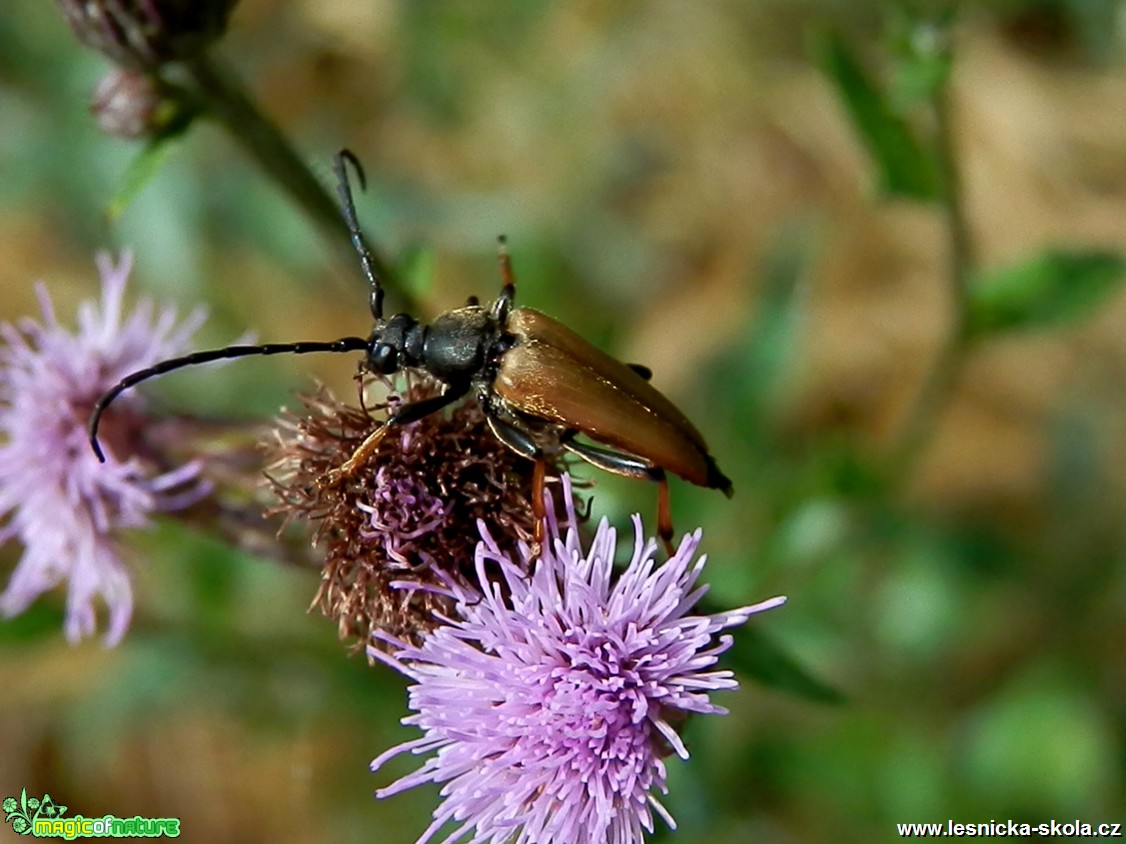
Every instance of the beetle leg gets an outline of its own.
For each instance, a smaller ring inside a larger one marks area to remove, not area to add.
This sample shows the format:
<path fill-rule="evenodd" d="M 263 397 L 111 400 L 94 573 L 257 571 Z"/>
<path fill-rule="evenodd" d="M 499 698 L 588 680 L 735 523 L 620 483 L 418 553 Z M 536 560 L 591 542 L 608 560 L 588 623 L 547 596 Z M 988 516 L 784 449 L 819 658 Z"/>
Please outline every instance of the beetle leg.
<path fill-rule="evenodd" d="M 652 370 L 648 367 L 641 364 L 634 363 L 630 363 L 626 365 L 645 381 L 650 381 L 652 377 Z"/>
<path fill-rule="evenodd" d="M 542 452 L 528 432 L 492 415 L 487 415 L 487 421 L 493 433 L 503 444 L 516 453 L 531 460 L 539 460 L 542 456 Z"/>
<path fill-rule="evenodd" d="M 595 446 L 573 439 L 575 432 L 570 432 L 560 438 L 560 445 L 582 459 L 601 469 L 626 477 L 648 480 L 659 480 L 664 477 L 663 469 L 644 459 L 626 453 Z"/>
<path fill-rule="evenodd" d="M 468 392 L 467 388 L 449 386 L 444 393 L 414 402 L 400 406 L 395 412 L 390 415 L 385 425 L 398 425 L 407 424 L 424 418 L 442 409 L 463 397 Z"/>
<path fill-rule="evenodd" d="M 370 434 L 364 440 L 341 466 L 328 472 L 320 479 L 319 484 L 322 488 L 331 487 L 350 477 L 366 462 L 379 446 L 382 440 L 393 426 L 404 425 L 421 419 L 438 411 L 464 396 L 466 389 L 450 388 L 442 394 L 400 406 L 382 425 Z"/>
<path fill-rule="evenodd" d="M 534 463 L 532 487 L 533 505 L 534 533 L 533 538 L 537 548 L 537 556 L 543 544 L 545 529 L 546 514 L 544 497 L 545 487 L 546 463 L 541 453 Z"/>
<path fill-rule="evenodd" d="M 519 455 L 535 461 L 532 484 L 532 505 L 534 524 L 534 542 L 541 547 L 544 537 L 544 522 L 546 515 L 544 497 L 546 474 L 546 462 L 542 451 L 528 432 L 500 419 L 494 415 L 487 415 L 487 421 L 495 436 L 505 445 Z"/>
<path fill-rule="evenodd" d="M 658 533 L 664 544 L 667 552 L 671 557 L 675 551 L 672 542 L 674 530 L 672 521 L 671 508 L 668 480 L 663 471 L 659 480 L 658 495 Z"/>
<path fill-rule="evenodd" d="M 318 480 L 318 485 L 322 488 L 330 488 L 335 486 L 345 479 L 352 476 L 356 471 L 371 455 L 378 447 L 380 443 L 391 427 L 389 422 L 382 425 L 366 437 L 364 441 L 354 450 L 349 458 L 339 467 L 331 470 Z"/>
<path fill-rule="evenodd" d="M 595 446 L 574 440 L 572 434 L 561 439 L 562 446 L 584 460 L 601 469 L 627 477 L 652 480 L 659 483 L 658 500 L 658 532 L 670 557 L 675 550 L 672 544 L 673 530 L 668 482 L 664 469 L 650 462 L 632 455 Z"/>

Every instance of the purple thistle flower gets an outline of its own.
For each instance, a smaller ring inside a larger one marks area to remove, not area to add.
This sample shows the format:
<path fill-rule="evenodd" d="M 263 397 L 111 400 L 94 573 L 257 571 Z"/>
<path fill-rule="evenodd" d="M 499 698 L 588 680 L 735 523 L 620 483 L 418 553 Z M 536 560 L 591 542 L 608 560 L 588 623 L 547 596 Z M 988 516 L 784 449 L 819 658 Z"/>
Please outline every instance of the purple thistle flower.
<path fill-rule="evenodd" d="M 425 735 L 392 748 L 373 761 L 373 771 L 398 754 L 436 752 L 417 771 L 376 792 L 381 799 L 425 783 L 441 783 L 443 802 L 418 842 L 429 842 L 448 821 L 457 825 L 447 843 L 472 835 L 472 842 L 611 842 L 618 844 L 644 841 L 644 831 L 653 832 L 653 810 L 676 826 L 653 792 L 666 793 L 664 755 L 689 756 L 675 728 L 689 713 L 724 714 L 725 710 L 709 701 L 709 692 L 738 687 L 731 671 L 710 670 L 732 639 L 716 633 L 784 602 L 782 597 L 712 616 L 688 615 L 707 587 L 696 585 L 706 558 L 696 557 L 701 531 L 685 536 L 675 554 L 663 566 L 655 563 L 656 541 L 644 538 L 640 516 L 633 516 L 635 536 L 630 564 L 616 579 L 611 576 L 617 541 L 615 531 L 603 518 L 587 553 L 582 549 L 571 504 L 560 526 L 549 501 L 548 538 L 539 560 L 515 562 L 501 552 L 483 525 L 474 561 L 480 590 L 453 586 L 456 612 L 415 646 L 380 635 L 391 651 L 368 650 L 415 681 L 409 692 L 411 714 L 402 723 L 419 727 Z M 564 501 L 572 502 L 569 477 L 564 476 Z"/>
<path fill-rule="evenodd" d="M 128 626 L 132 611 L 132 585 L 115 536 L 119 530 L 145 526 L 153 511 L 179 509 L 197 501 L 208 491 L 196 461 L 170 470 L 153 456 L 116 458 L 114 444 L 143 444 L 143 401 L 134 394 L 124 395 L 107 418 L 107 463 L 100 464 L 89 446 L 85 425 L 96 398 L 124 375 L 181 352 L 205 317 L 200 311 L 178 324 L 172 308 L 155 313 L 152 301 L 141 300 L 130 316 L 123 315 L 123 295 L 132 260 L 127 253 L 115 267 L 106 254 L 96 259 L 102 281 L 101 302 L 85 301 L 79 306 L 74 334 L 58 323 L 46 286 L 37 284 L 43 323 L 28 319 L 0 325 L 0 436 L 0 519 L 7 521 L 0 530 L 0 544 L 18 536 L 25 549 L 0 600 L 0 611 L 8 618 L 21 612 L 42 593 L 65 581 L 68 585 L 65 633 L 72 643 L 96 631 L 95 597 L 101 595 L 109 610 L 106 644 L 118 644 Z M 121 454 L 133 455 L 133 448 L 121 448 Z"/>

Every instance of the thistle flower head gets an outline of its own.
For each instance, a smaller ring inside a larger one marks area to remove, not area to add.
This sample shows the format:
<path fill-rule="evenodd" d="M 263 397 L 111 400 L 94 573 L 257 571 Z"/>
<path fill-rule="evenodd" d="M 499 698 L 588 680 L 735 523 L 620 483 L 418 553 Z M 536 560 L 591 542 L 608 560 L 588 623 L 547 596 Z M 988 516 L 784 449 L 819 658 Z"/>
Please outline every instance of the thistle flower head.
<path fill-rule="evenodd" d="M 60 8 L 75 34 L 82 43 L 103 53 L 117 64 L 152 71 L 167 62 L 191 58 L 225 31 L 228 18 L 237 0 L 59 0 Z"/>
<path fill-rule="evenodd" d="M 419 770 L 376 792 L 384 798 L 424 783 L 441 783 L 444 801 L 418 842 L 429 842 L 448 822 L 457 826 L 447 841 L 467 839 L 484 842 L 611 842 L 615 844 L 640 843 L 652 828 L 654 810 L 674 825 L 654 794 L 666 792 L 663 758 L 670 750 L 685 759 L 689 754 L 675 728 L 688 713 L 724 713 L 708 699 L 711 691 L 737 688 L 731 672 L 711 669 L 732 638 L 716 634 L 784 601 L 781 597 L 709 617 L 688 614 L 706 588 L 696 585 L 706 558 L 696 556 L 701 531 L 685 536 L 675 554 L 661 566 L 655 562 L 656 542 L 643 536 L 640 518 L 635 515 L 632 559 L 616 579 L 612 574 L 617 532 L 603 520 L 587 550 L 580 541 L 570 503 L 562 524 L 549 512 L 549 542 L 538 560 L 502 551 L 484 527 L 475 555 L 476 579 L 473 588 L 456 590 L 456 606 L 447 623 L 426 634 L 417 646 L 380 635 L 389 650 L 370 652 L 411 678 L 409 724 L 420 728 L 425 735 L 391 749 L 372 762 L 373 771 L 398 754 L 434 752 Z M 570 501 L 565 477 L 563 500 Z"/>
<path fill-rule="evenodd" d="M 145 526 L 154 511 L 184 508 L 207 493 L 197 462 L 171 469 L 147 443 L 144 431 L 147 422 L 142 399 L 134 392 L 123 396 L 106 417 L 107 463 L 100 465 L 87 442 L 86 423 L 95 400 L 124 375 L 181 352 L 204 317 L 201 312 L 179 324 L 171 309 L 155 314 L 152 302 L 142 300 L 130 316 L 123 313 L 123 296 L 131 261 L 127 255 L 115 266 L 104 254 L 97 259 L 102 283 L 101 302 L 87 301 L 78 306 L 78 329 L 72 333 L 59 324 L 45 286 L 37 286 L 43 320 L 0 325 L 0 519 L 7 520 L 0 532 L 0 543 L 18 536 L 25 550 L 0 601 L 0 612 L 9 617 L 23 611 L 38 595 L 64 581 L 68 584 L 66 631 L 71 642 L 93 633 L 97 625 L 93 599 L 100 595 L 109 607 L 108 644 L 118 643 L 127 628 L 132 612 L 132 588 L 116 536 L 120 530 Z"/>
<path fill-rule="evenodd" d="M 534 526 L 530 495 L 532 463 L 510 451 L 494 437 L 480 408 L 473 401 L 389 431 L 364 466 L 337 485 L 324 485 L 326 474 L 342 465 L 397 405 L 436 395 L 440 387 L 428 377 L 412 375 L 398 385 L 386 379 L 369 379 L 360 386 L 386 391 L 386 398 L 370 409 L 341 404 L 324 389 L 303 399 L 304 415 L 283 417 L 267 449 L 272 459 L 267 473 L 280 504 L 274 511 L 309 524 L 326 557 L 316 605 L 337 621 L 341 638 L 355 640 L 359 648 L 371 641 L 372 631 L 381 630 L 409 639 L 437 623 L 435 614 L 451 610 L 450 583 L 468 587 L 473 576 L 473 555 L 478 519 L 490 524 L 503 548 L 513 548 L 532 537 Z"/>

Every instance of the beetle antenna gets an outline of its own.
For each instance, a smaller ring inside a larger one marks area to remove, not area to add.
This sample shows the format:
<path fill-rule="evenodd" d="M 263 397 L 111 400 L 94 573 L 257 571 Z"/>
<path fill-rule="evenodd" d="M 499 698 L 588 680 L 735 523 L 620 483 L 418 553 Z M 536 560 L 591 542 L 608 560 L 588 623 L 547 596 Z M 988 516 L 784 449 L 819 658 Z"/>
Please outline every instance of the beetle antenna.
<path fill-rule="evenodd" d="M 514 293 L 515 289 L 515 280 L 510 257 L 509 255 L 506 235 L 502 234 L 497 236 L 497 252 L 500 269 L 503 288 L 502 295 L 506 293 L 511 297 Z"/>
<path fill-rule="evenodd" d="M 253 345 L 234 345 L 212 350 L 200 351 L 166 360 L 126 376 L 101 396 L 94 405 L 88 423 L 89 443 L 100 462 L 105 463 L 106 459 L 98 440 L 98 430 L 102 416 L 111 403 L 124 391 L 141 382 L 181 368 L 219 360 L 253 355 L 300 354 L 321 352 L 344 353 L 368 349 L 368 340 L 358 337 L 347 337 L 334 341 L 318 341 Z"/>
<path fill-rule="evenodd" d="M 372 316 L 377 323 L 382 320 L 384 291 L 376 272 L 374 259 L 359 224 L 346 165 L 351 164 L 358 178 L 361 190 L 366 190 L 366 179 L 361 163 L 349 149 L 341 149 L 334 158 L 334 168 L 337 179 L 337 187 L 342 206 L 343 213 L 352 243 L 359 257 L 363 273 L 370 286 L 370 308 Z"/>
<path fill-rule="evenodd" d="M 515 296 L 515 280 L 507 245 L 507 237 L 502 234 L 497 237 L 497 254 L 502 283 L 502 288 L 495 305 L 495 314 L 497 318 L 503 320 L 507 315 L 508 311 Z"/>

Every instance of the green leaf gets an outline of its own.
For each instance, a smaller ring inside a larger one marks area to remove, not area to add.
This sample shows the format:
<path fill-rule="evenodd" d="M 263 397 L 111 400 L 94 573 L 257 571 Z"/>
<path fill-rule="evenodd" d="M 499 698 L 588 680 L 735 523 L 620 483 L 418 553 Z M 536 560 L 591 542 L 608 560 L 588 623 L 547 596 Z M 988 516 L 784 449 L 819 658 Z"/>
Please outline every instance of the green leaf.
<path fill-rule="evenodd" d="M 813 702 L 836 705 L 845 702 L 846 698 L 840 691 L 816 677 L 778 644 L 753 627 L 744 627 L 735 634 L 732 648 L 727 656 L 727 660 L 742 672 L 754 678 L 766 686 Z"/>
<path fill-rule="evenodd" d="M 1036 256 L 1022 264 L 991 273 L 971 287 L 969 306 L 970 331 L 975 335 L 1010 330 L 1027 330 L 1064 324 L 1092 314 L 1121 284 L 1126 264 L 1121 255 L 1107 251 L 1061 251 L 1052 250 Z"/>
<path fill-rule="evenodd" d="M 933 156 L 923 148 L 906 122 L 892 108 L 891 103 L 839 34 L 831 32 L 817 39 L 814 48 L 822 69 L 835 84 L 839 96 L 851 120 L 879 171 L 879 185 L 882 192 L 919 200 L 934 200 L 940 196 L 939 167 Z"/>
<path fill-rule="evenodd" d="M 157 173 L 170 155 L 174 147 L 174 136 L 161 136 L 148 143 L 131 161 L 124 174 L 118 191 L 111 201 L 106 211 L 107 218 L 111 221 L 116 220 L 121 215 L 142 189 Z"/>
<path fill-rule="evenodd" d="M 155 133 L 140 152 L 132 159 L 123 176 L 119 190 L 110 203 L 106 211 L 107 218 L 112 221 L 119 217 L 140 191 L 156 174 L 174 149 L 174 142 L 186 134 L 198 115 L 197 109 L 183 102 L 167 99 L 153 119 Z"/>

